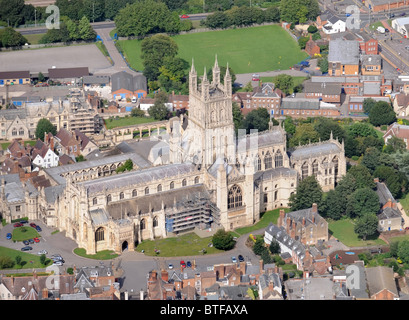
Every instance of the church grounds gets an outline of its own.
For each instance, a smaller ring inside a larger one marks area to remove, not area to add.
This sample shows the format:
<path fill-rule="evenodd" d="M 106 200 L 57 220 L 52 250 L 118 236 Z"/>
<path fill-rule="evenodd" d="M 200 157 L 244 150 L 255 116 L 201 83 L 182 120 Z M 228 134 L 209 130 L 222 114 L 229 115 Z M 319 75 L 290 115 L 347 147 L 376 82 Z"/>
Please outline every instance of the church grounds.
<path fill-rule="evenodd" d="M 201 73 L 205 66 L 209 69 L 213 64 L 216 53 L 219 60 L 219 65 L 226 65 L 227 61 L 232 70 L 237 74 L 259 72 L 270 70 L 285 70 L 307 58 L 307 54 L 299 49 L 298 45 L 285 30 L 278 25 L 270 25 L 268 26 L 263 26 L 215 31 L 202 32 L 179 35 L 172 37 L 178 45 L 178 56 L 184 59 L 190 63 L 194 58 L 196 70 Z M 136 70 L 142 70 L 141 49 L 141 40 L 119 40 L 118 43 L 132 68 Z"/>

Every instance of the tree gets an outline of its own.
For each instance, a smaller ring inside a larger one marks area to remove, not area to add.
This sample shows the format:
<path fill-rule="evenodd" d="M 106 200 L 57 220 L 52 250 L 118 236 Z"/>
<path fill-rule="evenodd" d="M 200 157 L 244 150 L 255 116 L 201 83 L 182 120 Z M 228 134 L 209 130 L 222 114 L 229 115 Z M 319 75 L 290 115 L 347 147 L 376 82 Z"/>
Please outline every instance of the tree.
<path fill-rule="evenodd" d="M 24 19 L 21 13 L 25 5 L 24 0 L 0 0 L 0 20 L 7 22 L 11 27 L 16 27 L 24 23 Z"/>
<path fill-rule="evenodd" d="M 165 58 L 170 59 L 176 57 L 178 51 L 178 47 L 175 41 L 167 35 L 159 34 L 143 39 L 141 43 L 141 57 L 143 61 L 144 69 L 144 74 L 148 80 L 156 80 L 160 73 L 159 68 L 162 67 L 165 62 Z"/>
<path fill-rule="evenodd" d="M 311 143 L 318 142 L 320 138 L 319 134 L 314 128 L 313 124 L 308 123 L 304 123 L 296 127 L 296 130 L 289 142 L 289 146 L 291 147 L 295 147 L 299 145 L 305 145 L 309 143 Z"/>
<path fill-rule="evenodd" d="M 302 48 L 302 50 L 305 49 L 306 45 L 306 43 L 311 39 L 308 37 L 300 37 L 298 40 L 298 44 L 301 50 Z"/>
<path fill-rule="evenodd" d="M 348 199 L 347 210 L 347 214 L 352 217 L 360 217 L 367 213 L 377 214 L 380 208 L 380 204 L 378 195 L 375 191 L 369 188 L 361 188 L 355 191 Z"/>
<path fill-rule="evenodd" d="M 260 256 L 265 250 L 266 249 L 264 245 L 264 241 L 262 237 L 258 237 L 255 242 L 253 248 L 254 255 L 255 254 Z"/>
<path fill-rule="evenodd" d="M 373 173 L 379 163 L 379 159 L 381 152 L 377 149 L 373 147 L 369 147 L 371 148 L 367 148 L 361 162 L 361 164 L 367 167 L 371 173 Z"/>
<path fill-rule="evenodd" d="M 385 147 L 384 150 L 387 153 L 404 152 L 406 149 L 406 144 L 404 140 L 395 136 L 393 136 L 388 139 Z"/>
<path fill-rule="evenodd" d="M 235 245 L 235 242 L 232 235 L 228 232 L 222 229 L 218 229 L 212 238 L 212 242 L 216 249 L 223 250 L 228 250 L 232 249 Z"/>
<path fill-rule="evenodd" d="M 375 126 L 388 125 L 396 121 L 396 114 L 391 105 L 392 104 L 382 101 L 377 101 L 370 110 L 370 111 L 368 115 L 369 122 Z"/>
<path fill-rule="evenodd" d="M 269 250 L 271 253 L 272 254 L 277 254 L 281 253 L 281 251 L 279 243 L 275 240 L 273 239 L 270 244 L 269 249 Z"/>
<path fill-rule="evenodd" d="M 155 101 L 154 105 L 149 108 L 148 111 L 149 115 L 155 119 L 161 121 L 167 119 L 169 114 L 169 111 L 165 104 L 166 102 L 167 104 L 168 100 L 166 92 L 160 91 L 155 97 Z"/>
<path fill-rule="evenodd" d="M 369 170 L 366 166 L 360 164 L 358 165 L 352 166 L 349 170 L 347 174 L 354 178 L 355 182 L 355 185 L 357 189 L 364 188 L 368 187 L 366 188 L 374 189 L 376 186 L 370 171 Z"/>
<path fill-rule="evenodd" d="M 0 29 L 0 38 L 1 46 L 6 47 L 19 47 L 23 45 L 28 42 L 27 40 L 20 32 L 16 31 L 11 27 L 7 27 L 3 29 Z"/>
<path fill-rule="evenodd" d="M 320 13 L 320 9 L 317 0 L 281 0 L 280 4 L 280 8 L 281 16 L 282 20 L 293 23 L 304 23 L 309 20 L 315 20 Z"/>
<path fill-rule="evenodd" d="M 237 134 L 239 129 L 243 129 L 244 117 L 242 113 L 239 105 L 235 102 L 233 102 L 232 105 L 232 110 L 233 120 L 236 136 Z"/>
<path fill-rule="evenodd" d="M 300 182 L 296 189 L 296 192 L 290 196 L 289 201 L 289 206 L 291 207 L 291 211 L 294 211 L 304 209 L 311 208 L 314 203 L 318 205 L 319 210 L 323 202 L 322 199 L 323 193 L 322 189 L 320 185 L 314 176 L 308 176 Z"/>
<path fill-rule="evenodd" d="M 132 109 L 131 112 L 131 116 L 136 117 L 143 117 L 145 116 L 145 112 L 142 110 L 136 107 Z"/>
<path fill-rule="evenodd" d="M 377 137 L 377 134 L 375 129 L 371 125 L 366 122 L 354 122 L 354 123 L 348 126 L 347 128 L 347 132 L 352 138 L 361 137 L 369 137 L 367 136 Z M 368 100 L 370 99 L 364 99 L 366 100 L 364 101 Z"/>
<path fill-rule="evenodd" d="M 401 240 L 403 241 L 399 241 L 398 246 L 397 254 L 400 259 L 405 263 L 409 263 L 409 241 L 407 240 Z"/>
<path fill-rule="evenodd" d="M 276 88 L 280 89 L 282 91 L 286 94 L 288 94 L 293 93 L 294 83 L 293 77 L 289 75 L 285 74 L 281 74 L 276 76 L 273 78 L 273 84 L 274 82 Z"/>
<path fill-rule="evenodd" d="M 224 29 L 230 26 L 230 23 L 227 16 L 225 12 L 217 11 L 212 14 L 208 15 L 205 20 L 205 26 L 212 29 Z"/>
<path fill-rule="evenodd" d="M 331 190 L 327 193 L 327 197 L 325 199 L 325 211 L 324 213 L 325 217 L 335 220 L 338 220 L 343 217 L 346 211 L 346 200 L 342 193 L 338 191 L 335 189 Z"/>
<path fill-rule="evenodd" d="M 41 72 L 39 72 L 38 75 L 38 81 L 43 82 L 45 81 L 45 77 L 43 73 Z"/>
<path fill-rule="evenodd" d="M 324 141 L 329 140 L 332 132 L 333 139 L 338 139 L 339 143 L 340 142 L 346 138 L 346 131 L 336 122 L 331 119 L 321 117 L 319 118 L 318 118 L 314 124 L 314 129 L 319 135 L 321 140 Z"/>
<path fill-rule="evenodd" d="M 363 215 L 357 220 L 357 221 L 354 228 L 355 233 L 364 240 L 369 236 L 373 236 L 376 234 L 378 226 L 378 219 L 376 215 L 376 214 L 371 213 L 367 213 Z"/>
<path fill-rule="evenodd" d="M 45 133 L 49 133 L 50 132 L 54 135 L 56 135 L 57 131 L 55 126 L 47 119 L 45 118 L 43 118 L 38 121 L 35 133 L 36 138 L 41 140 L 44 141 L 44 139 Z"/>
<path fill-rule="evenodd" d="M 376 100 L 375 100 L 371 98 L 366 98 L 368 99 L 364 99 L 363 104 L 363 109 L 365 113 L 369 115 L 370 112 L 372 108 L 376 103 Z"/>
<path fill-rule="evenodd" d="M 259 132 L 268 130 L 270 118 L 268 110 L 265 108 L 258 108 L 249 112 L 246 116 L 244 120 L 243 126 L 246 130 L 247 133 L 251 133 L 251 130 L 258 130 Z M 276 124 L 276 120 L 272 119 L 275 121 Z"/>
<path fill-rule="evenodd" d="M 131 171 L 133 168 L 133 161 L 131 159 L 127 159 L 129 160 L 126 160 L 124 164 L 120 166 L 116 169 L 116 173 L 119 173 L 127 171 Z"/>
<path fill-rule="evenodd" d="M 95 39 L 97 34 L 96 33 L 93 29 L 90 23 L 90 22 L 86 16 L 83 16 L 79 22 L 78 28 L 78 32 L 79 38 L 85 41 L 93 40 Z"/>
<path fill-rule="evenodd" d="M 279 7 L 270 7 L 265 10 L 265 21 L 268 22 L 279 22 L 280 20 L 280 11 Z"/>
<path fill-rule="evenodd" d="M 318 29 L 315 25 L 310 25 L 307 30 L 309 34 L 310 33 L 315 33 L 319 30 Z"/>
<path fill-rule="evenodd" d="M 320 69 L 322 73 L 327 73 L 328 71 L 328 61 L 327 57 L 323 57 L 319 59 L 317 64 Z"/>

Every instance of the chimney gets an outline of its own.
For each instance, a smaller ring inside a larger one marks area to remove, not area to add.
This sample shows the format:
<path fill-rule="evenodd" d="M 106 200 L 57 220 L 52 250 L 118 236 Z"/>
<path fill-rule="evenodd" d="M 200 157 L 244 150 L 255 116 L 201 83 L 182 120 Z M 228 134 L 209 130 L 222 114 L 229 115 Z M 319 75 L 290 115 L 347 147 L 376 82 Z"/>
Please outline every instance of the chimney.
<path fill-rule="evenodd" d="M 260 274 L 264 273 L 264 264 L 262 259 L 259 260 Z"/>
<path fill-rule="evenodd" d="M 379 178 L 374 178 L 374 182 L 377 183 L 379 183 Z"/>
<path fill-rule="evenodd" d="M 302 225 L 305 226 L 305 217 L 303 217 L 302 220 Z"/>
<path fill-rule="evenodd" d="M 44 287 L 46 288 L 43 288 L 42 293 L 42 297 L 43 299 L 47 299 L 48 297 L 48 288 Z"/>
<path fill-rule="evenodd" d="M 280 209 L 279 211 L 279 215 L 278 224 L 279 227 L 282 226 L 285 216 L 285 213 L 284 209 Z"/>
<path fill-rule="evenodd" d="M 168 282 L 169 278 L 168 277 L 168 272 L 166 270 L 162 270 L 161 275 L 162 280 L 166 282 Z"/>
<path fill-rule="evenodd" d="M 316 202 L 315 204 L 314 202 L 312 205 L 312 212 L 314 213 L 318 213 L 317 206 Z"/>

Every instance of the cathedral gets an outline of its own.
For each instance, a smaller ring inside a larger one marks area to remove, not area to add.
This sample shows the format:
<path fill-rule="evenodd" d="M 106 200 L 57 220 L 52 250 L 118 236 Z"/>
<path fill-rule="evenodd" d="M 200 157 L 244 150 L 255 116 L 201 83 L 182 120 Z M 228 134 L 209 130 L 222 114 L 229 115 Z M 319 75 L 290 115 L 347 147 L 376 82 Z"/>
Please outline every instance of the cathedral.
<path fill-rule="evenodd" d="M 265 132 L 235 133 L 232 111 L 232 80 L 228 67 L 222 83 L 217 58 L 212 70 L 212 80 L 208 81 L 205 69 L 203 76 L 199 79 L 193 63 L 189 75 L 189 115 L 179 120 L 172 119 L 172 127 L 167 134 L 150 140 L 126 141 L 117 146 L 123 153 L 63 166 L 44 169 L 44 178 L 51 182 L 49 186 L 34 188 L 30 180 L 23 183 L 12 175 L 1 176 L 1 208 L 3 217 L 9 222 L 17 217 L 17 205 L 21 214 L 33 220 L 39 220 L 62 231 L 90 254 L 103 250 L 112 250 L 119 253 L 126 249 L 133 250 L 136 244 L 144 240 L 174 236 L 197 229 L 204 230 L 214 230 L 220 228 L 231 230 L 256 223 L 263 212 L 288 205 L 289 196 L 295 192 L 298 182 L 308 176 L 315 175 L 324 191 L 332 190 L 339 179 L 346 173 L 346 162 L 344 154 L 344 144 L 331 136 L 329 140 L 287 150 L 287 137 L 282 125 L 273 126 L 271 120 L 269 129 Z M 120 173 L 116 169 L 130 159 L 134 169 Z"/>

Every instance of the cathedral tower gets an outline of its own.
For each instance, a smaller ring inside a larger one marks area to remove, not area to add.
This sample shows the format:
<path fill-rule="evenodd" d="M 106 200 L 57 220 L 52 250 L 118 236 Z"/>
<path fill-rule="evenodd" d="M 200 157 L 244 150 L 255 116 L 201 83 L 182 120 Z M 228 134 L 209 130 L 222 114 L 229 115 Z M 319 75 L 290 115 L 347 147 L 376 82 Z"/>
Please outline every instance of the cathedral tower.
<path fill-rule="evenodd" d="M 193 144 L 196 149 L 196 153 L 201 160 L 203 165 L 207 168 L 213 164 L 217 158 L 226 159 L 230 161 L 234 161 L 234 126 L 232 112 L 232 81 L 228 66 L 224 78 L 224 83 L 221 83 L 220 74 L 217 55 L 212 70 L 212 79 L 210 83 L 205 67 L 204 72 L 200 85 L 198 84 L 197 74 L 193 64 L 189 75 L 189 129 L 192 134 Z"/>

